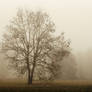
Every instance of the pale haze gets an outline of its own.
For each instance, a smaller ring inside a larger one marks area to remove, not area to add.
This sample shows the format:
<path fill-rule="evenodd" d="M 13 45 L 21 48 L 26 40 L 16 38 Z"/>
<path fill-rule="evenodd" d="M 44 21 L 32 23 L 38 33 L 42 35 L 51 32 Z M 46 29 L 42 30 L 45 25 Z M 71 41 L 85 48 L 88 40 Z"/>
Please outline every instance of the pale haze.
<path fill-rule="evenodd" d="M 92 57 L 91 59 L 92 55 L 92 0 L 0 0 L 0 41 L 2 41 L 2 36 L 5 31 L 8 31 L 4 29 L 6 28 L 5 27 L 14 16 L 16 16 L 17 11 L 19 8 L 31 10 L 35 11 L 39 11 L 40 10 L 48 13 L 48 14 L 54 22 L 56 26 L 56 35 L 60 34 L 61 32 L 65 32 L 65 38 L 71 40 L 71 47 L 73 52 L 75 52 L 76 60 L 78 65 L 77 69 L 78 67 L 79 76 L 80 74 L 81 78 L 87 79 L 91 79 L 92 81 Z M 4 71 L 2 71 L 0 72 L 0 76 L 6 76 L 4 72 L 7 72 L 6 66 L 2 66 L 6 64 L 6 62 L 3 62 L 3 57 L 1 53 L 0 57 L 1 55 L 0 69 Z"/>
<path fill-rule="evenodd" d="M 12 18 L 12 17 L 16 16 L 16 11 L 17 13 L 18 8 L 28 9 L 35 10 L 41 10 L 47 12 L 55 23 L 56 27 L 56 34 L 60 34 L 60 32 L 65 32 L 65 37 L 71 39 L 71 46 L 74 51 L 84 51 L 92 47 L 92 15 L 92 0 L 0 0 L 0 37 L 2 40 L 2 34 L 4 33 L 5 29 L 5 27 L 9 22 Z"/>

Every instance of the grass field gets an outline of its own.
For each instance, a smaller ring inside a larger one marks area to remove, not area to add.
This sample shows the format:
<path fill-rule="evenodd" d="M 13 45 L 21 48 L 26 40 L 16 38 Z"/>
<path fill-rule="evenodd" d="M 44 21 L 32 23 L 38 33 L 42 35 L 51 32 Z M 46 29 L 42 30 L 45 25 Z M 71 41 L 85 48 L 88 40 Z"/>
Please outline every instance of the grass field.
<path fill-rule="evenodd" d="M 45 82 L 40 82 L 34 81 L 32 85 L 28 86 L 30 85 L 27 85 L 25 81 L 21 81 L 15 80 L 17 81 L 6 81 L 8 82 L 2 81 L 0 83 L 0 92 L 92 92 L 92 81 L 69 81 L 71 80 L 67 81 L 59 81 L 49 82 L 51 81 Z"/>

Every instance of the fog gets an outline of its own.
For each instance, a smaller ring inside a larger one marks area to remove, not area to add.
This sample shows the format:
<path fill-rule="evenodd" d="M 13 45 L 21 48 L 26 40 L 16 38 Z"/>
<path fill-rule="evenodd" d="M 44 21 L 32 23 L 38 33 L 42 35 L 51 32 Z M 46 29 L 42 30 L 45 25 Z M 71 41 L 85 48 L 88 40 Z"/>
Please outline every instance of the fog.
<path fill-rule="evenodd" d="M 2 34 L 4 33 L 5 29 L 5 27 L 9 22 L 12 18 L 13 17 L 15 16 L 18 9 L 19 8 L 35 10 L 41 10 L 47 12 L 55 23 L 56 27 L 56 34 L 58 34 L 63 31 L 66 33 L 66 37 L 70 39 L 71 39 L 72 43 L 71 42 L 71 47 L 72 47 L 74 51 L 78 51 L 82 50 L 83 51 L 89 49 L 87 48 L 91 48 L 92 44 L 90 39 L 92 38 L 92 25 L 91 27 L 92 21 L 92 1 L 90 0 L 68 0 L 58 0 L 58 3 L 57 0 L 38 0 L 40 1 L 36 0 L 7 0 L 9 1 L 4 0 L 2 1 L 0 1 L 0 37 L 2 40 Z"/>
<path fill-rule="evenodd" d="M 71 80 L 71 79 L 76 80 L 92 80 L 92 49 L 82 52 L 79 52 L 75 54 L 73 54 L 74 56 L 73 58 L 69 57 L 64 59 L 62 62 L 62 64 L 61 71 L 62 71 L 65 73 L 61 76 L 59 76 L 59 79 L 64 80 L 68 80 L 66 79 Z M 0 79 L 4 79 L 2 78 L 6 79 L 17 78 L 19 77 L 15 75 L 18 74 L 14 71 L 16 70 L 11 70 L 13 69 L 8 66 L 9 65 L 7 60 L 6 60 L 4 56 L 5 56 L 5 55 L 1 53 L 0 56 Z M 77 77 L 76 79 L 75 75 L 76 73 Z M 71 73 L 72 72 L 74 73 Z"/>
<path fill-rule="evenodd" d="M 92 69 L 92 49 L 90 49 L 84 52 L 77 53 L 76 57 L 77 55 L 76 59 L 77 58 L 78 67 L 78 71 L 81 79 L 85 79 L 92 80 L 92 71 L 91 73 Z"/>
<path fill-rule="evenodd" d="M 18 9 L 19 8 L 35 10 L 41 10 L 47 12 L 55 23 L 56 27 L 56 31 L 55 35 L 60 34 L 60 32 L 65 32 L 65 37 L 70 39 L 71 41 L 71 45 L 72 51 L 74 54 L 76 59 L 78 74 L 81 80 L 82 79 L 92 79 L 92 44 L 92 0 L 6 0 L 0 0 L 0 41 L 2 41 L 2 36 L 5 31 L 5 27 L 9 22 L 13 16 L 15 16 Z M 14 74 L 10 74 L 12 73 L 8 71 L 7 66 L 7 64 L 4 59 L 3 61 L 3 56 L 1 52 L 0 57 L 0 77 L 7 77 L 6 74 L 6 73 L 10 73 L 9 76 L 9 77 L 13 75 Z"/>

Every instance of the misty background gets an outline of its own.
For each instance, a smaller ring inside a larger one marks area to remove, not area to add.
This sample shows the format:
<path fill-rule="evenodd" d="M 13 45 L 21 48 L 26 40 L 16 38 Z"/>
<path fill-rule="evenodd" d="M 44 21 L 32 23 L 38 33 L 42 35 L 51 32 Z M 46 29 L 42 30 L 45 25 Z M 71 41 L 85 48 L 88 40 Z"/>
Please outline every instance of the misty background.
<path fill-rule="evenodd" d="M 56 0 L 6 0 L 0 0 L 0 41 L 2 41 L 2 36 L 5 31 L 5 27 L 9 22 L 11 19 L 11 18 L 15 16 L 18 9 L 19 8 L 29 9 L 34 10 L 41 10 L 47 12 L 50 16 L 54 22 L 56 26 L 56 31 L 55 35 L 62 33 L 60 32 L 65 32 L 65 37 L 70 39 L 71 40 L 71 44 L 72 52 L 74 55 L 76 60 L 78 76 L 79 74 L 81 80 L 82 79 L 87 79 L 91 80 L 92 78 L 92 42 L 92 0 Z M 1 51 L 0 56 L 0 78 L 6 77 L 4 78 L 10 77 L 13 75 L 14 75 L 11 71 L 10 73 L 8 68 L 7 70 L 7 63 L 4 59 L 4 56 Z M 7 72 L 9 76 L 5 76 L 7 75 Z"/>

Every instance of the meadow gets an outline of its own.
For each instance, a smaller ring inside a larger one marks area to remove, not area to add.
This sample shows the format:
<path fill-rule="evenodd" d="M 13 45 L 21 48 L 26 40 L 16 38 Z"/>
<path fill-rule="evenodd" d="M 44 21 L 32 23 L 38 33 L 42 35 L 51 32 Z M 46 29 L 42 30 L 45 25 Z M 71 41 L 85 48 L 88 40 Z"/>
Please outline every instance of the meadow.
<path fill-rule="evenodd" d="M 92 81 L 69 81 L 71 80 L 63 81 L 58 81 L 60 80 L 56 81 L 52 81 L 54 82 L 49 81 L 43 82 L 44 81 L 38 82 L 40 81 L 34 81 L 32 85 L 26 85 L 28 84 L 24 81 L 20 81 L 16 80 L 12 81 L 8 80 L 7 82 L 5 81 L 1 81 L 0 84 L 0 92 L 92 92 Z"/>

